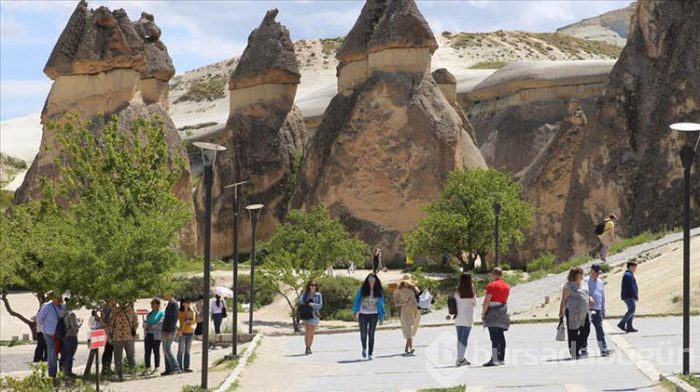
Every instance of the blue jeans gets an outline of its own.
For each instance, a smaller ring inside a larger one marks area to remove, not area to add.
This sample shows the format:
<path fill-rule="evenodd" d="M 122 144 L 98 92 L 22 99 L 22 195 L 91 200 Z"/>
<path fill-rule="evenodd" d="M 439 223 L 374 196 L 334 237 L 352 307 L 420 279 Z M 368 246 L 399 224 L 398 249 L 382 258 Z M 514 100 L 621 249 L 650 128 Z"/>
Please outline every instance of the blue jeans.
<path fill-rule="evenodd" d="M 215 334 L 217 334 L 217 335 L 221 333 L 221 325 L 223 320 L 223 316 L 222 313 L 217 313 L 212 315 L 213 323 L 214 321 L 214 326 Z"/>
<path fill-rule="evenodd" d="M 464 359 L 467 348 L 468 339 L 471 331 L 471 327 L 463 326 L 456 326 L 458 342 L 457 347 L 457 361 Z"/>
<path fill-rule="evenodd" d="M 54 378 L 56 377 L 58 368 L 57 363 L 57 356 L 55 350 L 54 336 L 43 332 L 43 337 L 46 343 L 47 357 L 48 369 L 48 373 L 50 377 Z"/>
<path fill-rule="evenodd" d="M 73 374 L 72 369 L 74 360 L 74 356 L 77 350 L 78 342 L 77 336 L 66 336 L 62 342 L 61 349 L 60 367 L 65 375 L 69 375 Z"/>
<path fill-rule="evenodd" d="M 378 320 L 378 314 L 365 314 L 359 313 L 359 320 L 360 334 L 363 351 L 368 349 L 368 356 L 373 354 L 375 331 Z"/>
<path fill-rule="evenodd" d="M 172 352 L 172 346 L 174 335 L 174 333 L 167 334 L 163 332 L 163 337 L 162 344 L 165 366 L 166 373 L 175 372 L 181 371 L 179 365 L 175 357 Z"/>
<path fill-rule="evenodd" d="M 623 317 L 619 324 L 626 329 L 633 329 L 633 322 L 634 314 L 636 310 L 636 300 L 631 298 L 623 299 L 627 307 L 627 313 Z"/>
<path fill-rule="evenodd" d="M 595 328 L 596 336 L 598 344 L 600 350 L 603 351 L 607 349 L 607 345 L 605 339 L 605 335 L 602 323 L 603 321 L 603 316 L 601 310 L 596 310 L 592 316 L 591 322 Z"/>
<path fill-rule="evenodd" d="M 180 369 L 185 370 L 190 369 L 190 352 L 193 334 L 181 334 L 178 347 L 177 359 Z"/>

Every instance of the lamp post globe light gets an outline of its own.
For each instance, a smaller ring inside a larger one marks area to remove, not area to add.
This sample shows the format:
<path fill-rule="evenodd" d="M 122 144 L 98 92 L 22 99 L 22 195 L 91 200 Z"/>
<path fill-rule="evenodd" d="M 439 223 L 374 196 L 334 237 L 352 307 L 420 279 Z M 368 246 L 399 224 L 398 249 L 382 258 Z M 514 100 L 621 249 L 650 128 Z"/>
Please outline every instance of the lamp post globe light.
<path fill-rule="evenodd" d="M 205 222 L 204 245 L 204 273 L 203 286 L 204 304 L 203 327 L 202 372 L 201 385 L 202 389 L 208 389 L 208 365 L 210 302 L 210 284 L 211 256 L 210 252 L 211 248 L 211 210 L 213 178 L 213 169 L 218 152 L 226 151 L 225 147 L 217 144 L 202 142 L 194 142 L 193 145 L 201 150 L 204 169 L 205 201 Z"/>
<path fill-rule="evenodd" d="M 681 132 L 687 134 L 699 133 L 697 141 L 693 144 L 689 143 L 680 148 L 680 156 L 684 173 L 684 212 L 683 235 L 683 374 L 688 376 L 690 369 L 690 265 L 690 181 L 692 164 L 696 153 L 700 144 L 700 123 L 674 123 L 669 126 L 672 131 Z"/>
<path fill-rule="evenodd" d="M 234 200 L 233 211 L 234 215 L 233 226 L 233 273 L 233 298 L 232 321 L 232 350 L 231 357 L 232 359 L 237 357 L 237 344 L 238 302 L 238 270 L 239 254 L 238 249 L 239 241 L 239 236 L 238 232 L 239 226 L 240 200 L 238 192 L 238 187 L 250 182 L 248 181 L 244 181 L 232 184 L 231 184 L 224 187 L 224 189 L 234 189 Z"/>
<path fill-rule="evenodd" d="M 249 334 L 253 334 L 253 310 L 255 301 L 254 280 L 255 267 L 256 233 L 257 220 L 260 212 L 264 206 L 261 204 L 253 204 L 245 207 L 249 214 L 251 220 L 252 232 L 251 254 L 250 259 L 251 263 L 250 282 L 250 292 L 249 299 L 250 297 L 249 316 Z"/>
<path fill-rule="evenodd" d="M 496 266 L 500 266 L 500 229 L 499 225 L 500 213 L 502 207 L 500 203 L 497 202 L 493 204 L 493 208 L 495 213 L 495 260 Z"/>

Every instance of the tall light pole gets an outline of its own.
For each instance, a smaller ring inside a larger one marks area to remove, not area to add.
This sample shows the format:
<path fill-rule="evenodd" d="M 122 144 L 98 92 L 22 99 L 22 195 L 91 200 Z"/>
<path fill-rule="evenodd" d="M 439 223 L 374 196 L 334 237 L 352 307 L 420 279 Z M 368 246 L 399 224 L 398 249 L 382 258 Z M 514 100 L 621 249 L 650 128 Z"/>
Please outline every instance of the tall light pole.
<path fill-rule="evenodd" d="M 254 282 L 255 262 L 256 229 L 259 214 L 263 207 L 263 204 L 254 204 L 246 206 L 251 220 L 252 230 L 251 257 L 250 258 L 251 263 L 250 284 L 250 292 L 249 299 L 250 297 L 249 318 L 249 334 L 253 334 L 253 311 L 255 300 Z"/>
<path fill-rule="evenodd" d="M 203 333 L 202 368 L 201 389 L 208 389 L 208 363 L 209 329 L 210 272 L 211 268 L 211 210 L 213 179 L 213 168 L 217 153 L 227 149 L 223 146 L 211 143 L 201 142 L 196 142 L 192 144 L 200 149 L 202 154 L 202 160 L 204 167 L 205 203 L 204 266 L 204 277 L 203 288 L 204 300 Z"/>
<path fill-rule="evenodd" d="M 700 134 L 694 145 L 690 144 L 684 145 L 680 151 L 680 156 L 684 173 L 684 203 L 683 244 L 683 374 L 688 376 L 690 369 L 690 266 L 690 185 L 691 169 L 697 149 L 700 144 Z M 671 130 L 685 133 L 700 132 L 700 124 L 696 123 L 675 123 L 670 125 Z"/>
<path fill-rule="evenodd" d="M 239 262 L 238 243 L 239 236 L 238 233 L 239 223 L 240 201 L 238 193 L 238 187 L 249 182 L 247 181 L 240 182 L 225 186 L 224 189 L 234 188 L 234 200 L 233 211 L 234 215 L 233 226 L 233 275 L 233 300 L 232 321 L 233 325 L 232 332 L 232 352 L 231 357 L 232 359 L 237 357 L 237 331 L 238 309 L 238 260 Z"/>
<path fill-rule="evenodd" d="M 495 258 L 496 266 L 500 266 L 500 231 L 499 222 L 501 207 L 500 203 L 497 202 L 493 204 L 493 208 L 495 213 Z"/>

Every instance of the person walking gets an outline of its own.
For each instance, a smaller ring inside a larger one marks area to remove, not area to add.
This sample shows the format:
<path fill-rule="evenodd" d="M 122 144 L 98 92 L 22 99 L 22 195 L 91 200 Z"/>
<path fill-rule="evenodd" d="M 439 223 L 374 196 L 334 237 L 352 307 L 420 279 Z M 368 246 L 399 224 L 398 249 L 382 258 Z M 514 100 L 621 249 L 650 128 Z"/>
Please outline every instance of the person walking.
<path fill-rule="evenodd" d="M 196 312 L 191 307 L 191 302 L 188 298 L 181 301 L 180 309 L 178 314 L 179 326 L 177 332 L 177 336 L 179 336 L 177 359 L 180 369 L 185 372 L 193 372 L 190 368 L 190 353 L 194 329 L 196 326 Z"/>
<path fill-rule="evenodd" d="M 413 345 L 414 331 L 418 331 L 415 327 L 416 320 L 416 313 L 419 312 L 417 297 L 419 291 L 413 282 L 405 276 L 394 293 L 395 304 L 399 308 L 402 333 L 405 340 L 405 354 L 409 355 L 414 354 L 415 350 Z"/>
<path fill-rule="evenodd" d="M 471 275 L 468 273 L 463 273 L 460 277 L 457 289 L 453 294 L 457 312 L 454 318 L 458 340 L 457 345 L 457 357 L 455 365 L 457 367 L 465 365 L 470 365 L 470 362 L 466 360 L 465 356 L 468 344 L 468 339 L 473 325 L 476 302 L 475 291 Z"/>
<path fill-rule="evenodd" d="M 299 300 L 299 304 L 311 306 L 312 312 L 312 317 L 307 320 L 302 320 L 305 333 L 304 339 L 305 345 L 305 354 L 307 355 L 312 354 L 312 348 L 315 332 L 320 322 L 320 311 L 323 306 L 323 299 L 319 289 L 317 281 L 311 279 L 307 284 Z"/>
<path fill-rule="evenodd" d="M 379 247 L 375 247 L 373 254 L 372 261 L 372 269 L 374 274 L 376 274 L 380 271 L 381 271 L 383 267 L 382 262 L 382 257 L 381 250 Z"/>
<path fill-rule="evenodd" d="M 102 374 L 106 375 L 111 374 L 111 366 L 114 348 L 113 343 L 114 340 L 110 326 L 111 322 L 112 312 L 116 307 L 116 303 L 110 300 L 102 307 L 101 323 L 107 334 L 107 341 L 101 358 L 102 366 Z"/>
<path fill-rule="evenodd" d="M 617 218 L 616 214 L 611 214 L 598 226 L 602 225 L 602 232 L 597 231 L 598 236 L 601 246 L 600 254 L 600 258 L 602 262 L 606 262 L 606 258 L 610 247 L 616 240 L 616 228 Z"/>
<path fill-rule="evenodd" d="M 385 311 L 382 284 L 376 273 L 370 273 L 366 278 L 355 296 L 353 308 L 353 319 L 359 322 L 360 335 L 362 347 L 362 357 L 372 361 L 373 355 L 376 326 L 378 322 L 382 323 L 385 317 Z"/>
<path fill-rule="evenodd" d="M 123 381 L 123 356 L 125 350 L 127 361 L 132 378 L 135 374 L 136 367 L 135 358 L 135 342 L 136 332 L 139 325 L 138 319 L 133 307 L 133 303 L 121 304 L 115 309 L 112 309 L 112 313 L 110 321 L 110 330 L 112 331 L 114 352 L 115 369 L 117 373 L 119 381 Z"/>
<path fill-rule="evenodd" d="M 636 304 L 639 299 L 639 295 L 638 286 L 634 275 L 637 269 L 637 262 L 627 262 L 627 269 L 623 275 L 621 287 L 621 298 L 627 306 L 627 311 L 619 323 L 618 322 L 617 327 L 627 333 L 632 333 L 639 331 L 633 327 L 633 320 L 636 310 Z"/>
<path fill-rule="evenodd" d="M 486 293 L 482 307 L 482 317 L 483 325 L 488 329 L 492 347 L 492 358 L 482 366 L 488 367 L 504 365 L 506 345 L 505 332 L 509 329 L 510 323 L 510 317 L 508 313 L 507 304 L 510 289 L 507 283 L 502 279 L 503 273 L 501 269 L 497 267 L 492 270 L 491 277 L 492 281 L 486 286 Z"/>
<path fill-rule="evenodd" d="M 218 341 L 221 337 L 221 327 L 223 319 L 227 317 L 225 301 L 221 299 L 220 295 L 216 294 L 214 302 L 213 300 L 210 307 L 211 308 L 212 316 L 216 338 Z M 197 315 L 199 316 L 199 312 Z"/>
<path fill-rule="evenodd" d="M 575 360 L 579 359 L 588 355 L 587 350 L 587 341 L 590 329 L 590 325 L 588 316 L 590 308 L 589 305 L 591 299 L 589 295 L 588 286 L 584 284 L 584 273 L 582 267 L 571 268 L 567 277 L 567 281 L 562 290 L 562 295 L 559 314 L 560 320 L 566 317 L 566 322 L 568 334 L 568 344 L 571 358 Z"/>
<path fill-rule="evenodd" d="M 144 341 L 145 357 L 144 359 L 146 371 L 153 372 L 158 371 L 160 364 L 160 346 L 162 338 L 162 332 L 164 313 L 160 308 L 161 304 L 159 298 L 154 298 L 151 302 L 151 310 L 147 315 L 144 325 Z M 153 361 L 154 366 L 151 371 L 151 354 L 152 354 L 154 362 Z"/>
<path fill-rule="evenodd" d="M 593 264 L 591 267 L 590 275 L 587 280 L 587 284 L 590 297 L 592 298 L 591 313 L 591 322 L 595 329 L 598 346 L 602 356 L 608 356 L 615 351 L 612 349 L 608 349 L 603 328 L 603 320 L 605 316 L 606 307 L 605 306 L 605 283 L 602 278 L 602 267 L 598 264 Z"/>
<path fill-rule="evenodd" d="M 58 326 L 60 315 L 64 308 L 63 299 L 59 296 L 55 296 L 51 301 L 44 304 L 37 315 L 37 323 L 42 326 L 43 336 L 45 341 L 47 352 L 48 373 L 49 377 L 54 378 L 56 377 L 58 371 L 57 354 L 56 347 L 58 339 L 56 332 Z"/>
<path fill-rule="evenodd" d="M 35 314 L 34 320 L 36 324 L 36 329 L 35 338 L 37 343 L 35 349 L 33 359 L 33 363 L 43 362 L 47 362 L 47 348 L 43 333 L 43 328 L 37 319 L 38 311 L 36 316 Z"/>
<path fill-rule="evenodd" d="M 82 320 L 77 318 L 76 314 L 72 311 L 72 300 L 67 300 L 66 298 L 64 307 L 59 317 L 64 320 L 65 331 L 65 335 L 62 342 L 61 349 L 60 368 L 66 377 L 76 377 L 72 370 L 73 368 L 74 358 L 78 345 L 78 336 L 79 330 L 82 325 Z"/>
<path fill-rule="evenodd" d="M 162 329 L 162 342 L 165 371 L 160 375 L 163 376 L 180 373 L 181 370 L 175 356 L 172 354 L 172 344 L 175 337 L 177 323 L 178 321 L 178 306 L 177 302 L 173 297 L 171 293 L 165 293 L 164 298 L 167 302 L 166 308 L 164 313 Z"/>

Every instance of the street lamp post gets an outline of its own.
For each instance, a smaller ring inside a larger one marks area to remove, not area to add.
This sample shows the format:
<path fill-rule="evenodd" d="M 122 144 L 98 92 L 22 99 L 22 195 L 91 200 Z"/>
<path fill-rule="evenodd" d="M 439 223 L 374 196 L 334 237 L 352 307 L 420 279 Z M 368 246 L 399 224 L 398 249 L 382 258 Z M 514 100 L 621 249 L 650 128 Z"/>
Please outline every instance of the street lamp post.
<path fill-rule="evenodd" d="M 201 142 L 196 142 L 192 144 L 201 149 L 204 168 L 205 200 L 205 222 L 204 245 L 204 278 L 203 287 L 204 301 L 203 334 L 202 369 L 201 385 L 202 389 L 208 389 L 208 362 L 209 328 L 210 273 L 211 267 L 211 209 L 213 178 L 213 168 L 217 153 L 218 152 L 227 150 L 223 146 L 211 143 Z"/>
<path fill-rule="evenodd" d="M 238 236 L 239 223 L 240 201 L 238 193 L 238 187 L 249 182 L 247 181 L 240 182 L 225 186 L 224 189 L 234 188 L 234 203 L 233 208 L 234 212 L 233 229 L 233 279 L 233 299 L 232 322 L 232 352 L 231 357 L 232 359 L 237 357 L 237 332 L 238 310 L 238 265 L 239 259 L 238 244 L 239 234 Z"/>
<path fill-rule="evenodd" d="M 255 300 L 254 284 L 255 262 L 256 229 L 259 214 L 263 207 L 263 204 L 254 204 L 246 206 L 251 220 L 252 230 L 251 257 L 250 258 L 251 263 L 250 284 L 250 290 L 249 323 L 249 334 L 253 334 L 253 311 Z"/>
<path fill-rule="evenodd" d="M 500 234 L 499 229 L 500 231 L 499 223 L 501 207 L 501 204 L 497 202 L 493 204 L 493 208 L 495 213 L 495 258 L 496 266 L 500 266 Z"/>
<path fill-rule="evenodd" d="M 684 203 L 683 244 L 683 374 L 688 376 L 690 369 L 690 266 L 690 185 L 691 169 L 698 146 L 700 143 L 700 134 L 694 145 L 688 144 L 682 147 L 680 151 L 680 156 L 684 173 Z M 700 124 L 696 123 L 675 123 L 670 125 L 671 130 L 682 132 L 700 132 Z"/>

